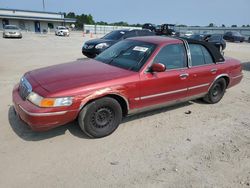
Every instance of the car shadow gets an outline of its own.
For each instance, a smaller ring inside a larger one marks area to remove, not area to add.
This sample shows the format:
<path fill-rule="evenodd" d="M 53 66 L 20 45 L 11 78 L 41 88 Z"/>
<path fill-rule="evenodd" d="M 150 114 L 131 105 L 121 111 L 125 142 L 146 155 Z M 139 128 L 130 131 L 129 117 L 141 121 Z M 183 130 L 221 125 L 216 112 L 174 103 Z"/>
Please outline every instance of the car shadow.
<path fill-rule="evenodd" d="M 151 116 L 162 113 L 173 110 L 184 107 L 189 106 L 195 103 L 192 101 L 187 101 L 189 102 L 185 102 L 173 105 L 174 106 L 163 107 L 158 109 L 152 110 L 147 111 L 136 114 L 130 115 L 125 118 L 124 119 L 122 123 L 122 124 L 128 122 L 140 119 Z"/>
<path fill-rule="evenodd" d="M 13 106 L 10 106 L 8 113 L 8 117 L 9 123 L 14 132 L 21 138 L 24 140 L 29 141 L 38 141 L 43 140 L 62 135 L 66 134 L 67 130 L 68 131 L 73 135 L 79 137 L 79 138 L 90 139 L 89 137 L 82 132 L 76 121 L 72 122 L 67 124 L 53 129 L 48 131 L 42 132 L 38 132 L 32 131 L 28 125 L 22 121 L 16 113 Z"/>
<path fill-rule="evenodd" d="M 22 121 L 16 113 L 13 106 L 10 106 L 8 113 L 8 117 L 9 123 L 13 131 L 22 139 L 26 141 L 39 141 L 63 135 L 68 131 L 73 135 L 80 138 L 85 139 L 92 139 L 83 133 L 78 124 L 77 121 L 72 122 L 67 124 L 53 129 L 48 131 L 42 132 L 38 132 L 32 131 L 28 125 Z M 194 102 L 190 101 L 188 102 L 182 103 L 174 105 L 175 106 L 164 107 L 156 110 L 152 110 L 144 112 L 139 113 L 134 115 L 127 116 L 127 117 L 123 119 L 121 125 L 125 125 L 128 122 L 136 120 L 155 115 L 156 114 L 162 113 L 176 109 L 186 106 L 192 105 Z"/>
<path fill-rule="evenodd" d="M 88 60 L 90 58 L 84 57 L 82 58 L 78 58 L 75 60 L 79 61 Z"/>
<path fill-rule="evenodd" d="M 246 71 L 250 71 L 250 62 L 243 62 L 242 65 L 242 69 Z"/>

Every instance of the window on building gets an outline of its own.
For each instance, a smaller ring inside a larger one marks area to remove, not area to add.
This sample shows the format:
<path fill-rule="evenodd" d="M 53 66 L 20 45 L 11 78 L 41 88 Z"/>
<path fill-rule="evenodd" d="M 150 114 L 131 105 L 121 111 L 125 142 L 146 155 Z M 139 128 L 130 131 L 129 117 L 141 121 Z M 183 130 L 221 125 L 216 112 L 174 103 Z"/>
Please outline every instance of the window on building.
<path fill-rule="evenodd" d="M 51 23 L 48 23 L 48 28 L 53 29 L 54 27 L 55 26 Z"/>

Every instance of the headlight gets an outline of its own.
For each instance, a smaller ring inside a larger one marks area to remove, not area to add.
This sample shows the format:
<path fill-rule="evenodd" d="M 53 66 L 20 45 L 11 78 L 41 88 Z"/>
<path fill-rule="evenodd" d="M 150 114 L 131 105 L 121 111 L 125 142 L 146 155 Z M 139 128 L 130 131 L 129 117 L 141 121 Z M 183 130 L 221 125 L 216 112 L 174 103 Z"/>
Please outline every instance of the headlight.
<path fill-rule="evenodd" d="M 53 107 L 70 106 L 72 103 L 72 97 L 55 98 L 44 98 L 37 94 L 33 92 L 31 92 L 27 98 L 29 101 L 36 105 L 40 107 Z"/>
<path fill-rule="evenodd" d="M 105 43 L 101 43 L 95 46 L 97 47 L 94 48 L 98 49 L 101 49 L 109 47 L 109 44 Z"/>

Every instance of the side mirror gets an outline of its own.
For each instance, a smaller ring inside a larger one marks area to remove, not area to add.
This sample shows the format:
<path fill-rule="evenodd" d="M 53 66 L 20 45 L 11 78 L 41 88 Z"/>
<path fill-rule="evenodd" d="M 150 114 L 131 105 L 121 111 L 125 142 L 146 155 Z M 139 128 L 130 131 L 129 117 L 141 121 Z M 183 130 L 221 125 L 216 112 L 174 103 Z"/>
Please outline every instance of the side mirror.
<path fill-rule="evenodd" d="M 151 67 L 151 72 L 164 72 L 166 70 L 166 66 L 164 64 L 160 63 L 154 63 Z"/>

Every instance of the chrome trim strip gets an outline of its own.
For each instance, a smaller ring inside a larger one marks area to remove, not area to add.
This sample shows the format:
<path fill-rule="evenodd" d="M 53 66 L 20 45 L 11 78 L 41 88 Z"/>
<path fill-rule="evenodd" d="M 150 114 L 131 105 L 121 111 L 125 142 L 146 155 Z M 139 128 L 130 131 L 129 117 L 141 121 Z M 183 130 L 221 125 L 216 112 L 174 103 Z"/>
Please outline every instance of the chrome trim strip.
<path fill-rule="evenodd" d="M 221 74 L 219 75 L 218 75 L 210 85 L 208 89 L 208 91 L 209 91 L 211 87 L 212 87 L 216 80 L 218 80 L 220 78 L 225 76 L 226 77 L 229 79 L 229 84 L 227 85 L 230 85 L 230 78 L 228 74 Z"/>
<path fill-rule="evenodd" d="M 68 111 L 55 112 L 45 113 L 33 113 L 29 112 L 26 110 L 20 105 L 18 105 L 21 109 L 23 111 L 27 114 L 31 116 L 51 116 L 58 115 L 62 115 L 68 112 Z"/>
<path fill-rule="evenodd" d="M 187 88 L 189 89 L 187 90 L 190 90 L 203 87 L 207 86 L 211 83 L 207 83 L 205 84 L 199 85 Z"/>
<path fill-rule="evenodd" d="M 243 75 L 241 73 L 240 75 L 232 77 L 232 79 L 236 79 L 242 77 Z"/>
<path fill-rule="evenodd" d="M 172 94 L 180 92 L 186 91 L 189 89 L 187 88 L 183 89 L 181 89 L 167 92 L 155 94 L 154 95 L 150 95 L 141 97 L 142 101 L 144 99 L 152 98 L 160 96 Z"/>
<path fill-rule="evenodd" d="M 196 95 L 188 97 L 181 99 L 173 100 L 175 101 L 170 101 L 163 103 L 155 105 L 148 106 L 148 107 L 139 108 L 128 111 L 128 115 L 130 115 L 143 112 L 152 110 L 161 108 L 174 105 L 180 103 L 192 100 L 203 97 L 208 93 L 204 92 L 206 93 L 203 93 Z"/>
<path fill-rule="evenodd" d="M 141 100 L 151 98 L 157 97 L 165 95 L 173 94 L 176 93 L 190 90 L 203 87 L 210 85 L 210 83 L 207 83 L 203 84 L 195 86 L 182 89 L 170 91 L 168 92 L 160 93 L 152 95 L 151 95 L 140 97 L 135 98 L 136 101 L 140 100 L 141 98 Z"/>
<path fill-rule="evenodd" d="M 108 95 L 115 95 L 122 98 L 126 103 L 128 112 L 130 108 L 129 102 L 127 98 L 119 94 L 115 93 L 107 93 L 103 96 L 101 97 L 104 97 Z M 80 111 L 90 100 L 93 100 L 91 98 L 89 99 L 83 103 L 82 102 L 79 108 Z M 93 98 L 94 100 L 97 98 Z M 135 100 L 137 99 L 136 97 Z M 139 97 L 138 100 L 140 99 Z"/>

